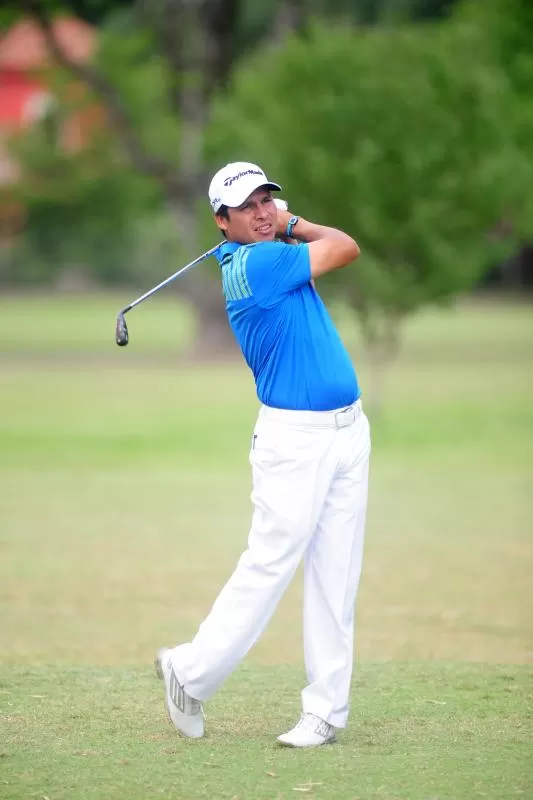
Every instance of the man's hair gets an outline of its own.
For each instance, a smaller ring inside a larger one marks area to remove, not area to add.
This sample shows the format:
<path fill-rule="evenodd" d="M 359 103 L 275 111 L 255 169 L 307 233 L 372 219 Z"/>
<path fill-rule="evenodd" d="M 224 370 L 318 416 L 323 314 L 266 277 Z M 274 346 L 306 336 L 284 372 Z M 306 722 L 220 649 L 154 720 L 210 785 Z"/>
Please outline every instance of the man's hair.
<path fill-rule="evenodd" d="M 215 216 L 219 216 L 227 220 L 229 220 L 229 214 L 228 207 L 225 205 L 221 205 L 217 211 Z M 226 233 L 223 229 L 222 232 L 225 238 L 227 238 Z"/>

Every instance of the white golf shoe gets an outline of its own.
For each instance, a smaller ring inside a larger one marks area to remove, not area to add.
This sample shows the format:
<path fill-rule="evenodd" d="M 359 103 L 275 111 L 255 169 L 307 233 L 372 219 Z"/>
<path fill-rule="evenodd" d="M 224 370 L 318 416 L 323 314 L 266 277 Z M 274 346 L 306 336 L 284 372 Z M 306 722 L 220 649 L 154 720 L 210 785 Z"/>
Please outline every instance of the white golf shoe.
<path fill-rule="evenodd" d="M 316 715 L 307 712 L 302 714 L 300 720 L 290 731 L 277 737 L 277 741 L 285 746 L 294 747 L 306 747 L 311 748 L 335 742 L 336 738 L 334 727 L 324 720 Z"/>
<path fill-rule="evenodd" d="M 201 702 L 188 695 L 178 680 L 171 661 L 169 648 L 161 648 L 158 652 L 154 662 L 158 676 L 164 681 L 166 705 L 169 718 L 171 722 L 180 733 L 189 738 L 201 738 L 204 734 L 204 716 Z"/>

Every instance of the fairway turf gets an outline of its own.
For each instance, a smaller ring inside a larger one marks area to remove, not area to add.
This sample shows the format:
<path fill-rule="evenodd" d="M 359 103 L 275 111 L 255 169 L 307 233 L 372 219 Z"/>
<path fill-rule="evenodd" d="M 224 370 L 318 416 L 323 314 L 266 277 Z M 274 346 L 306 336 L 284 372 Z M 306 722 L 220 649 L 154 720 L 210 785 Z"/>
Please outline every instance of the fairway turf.
<path fill-rule="evenodd" d="M 264 637 L 206 709 L 208 738 L 196 744 L 179 739 L 165 720 L 161 687 L 150 666 L 156 649 L 191 637 L 245 545 L 250 516 L 248 450 L 257 404 L 250 375 L 242 364 L 190 365 L 179 358 L 191 336 L 190 319 L 168 298 L 151 301 L 128 320 L 132 343 L 123 350 L 114 345 L 114 317 L 122 303 L 112 297 L 1 298 L 0 307 L 0 798 L 129 798 L 289 798 L 302 794 L 319 798 L 431 800 L 533 797 L 530 757 L 532 730 L 532 510 L 533 392 L 531 308 L 477 303 L 419 316 L 407 328 L 403 352 L 388 377 L 381 417 L 372 420 L 373 452 L 367 545 L 358 608 L 357 659 L 350 724 L 339 745 L 312 753 L 277 750 L 273 741 L 297 718 L 303 677 L 300 614 L 301 576 L 291 585 Z M 352 327 L 344 326 L 365 389 L 371 376 Z"/>
<path fill-rule="evenodd" d="M 0 798 L 100 799 L 126 800 L 163 797 L 169 800 L 291 798 L 301 795 L 330 800 L 340 798 L 426 800 L 486 797 L 495 800 L 531 797 L 529 757 L 532 733 L 524 709 L 531 691 L 530 676 L 526 668 L 434 663 L 362 665 L 358 671 L 351 724 L 337 744 L 309 752 L 281 748 L 272 742 L 298 712 L 298 694 L 305 676 L 293 667 L 243 666 L 208 706 L 206 739 L 198 741 L 180 739 L 167 721 L 161 700 L 161 686 L 146 668 L 53 668 L 0 670 L 0 677 L 7 738 L 2 745 Z"/>

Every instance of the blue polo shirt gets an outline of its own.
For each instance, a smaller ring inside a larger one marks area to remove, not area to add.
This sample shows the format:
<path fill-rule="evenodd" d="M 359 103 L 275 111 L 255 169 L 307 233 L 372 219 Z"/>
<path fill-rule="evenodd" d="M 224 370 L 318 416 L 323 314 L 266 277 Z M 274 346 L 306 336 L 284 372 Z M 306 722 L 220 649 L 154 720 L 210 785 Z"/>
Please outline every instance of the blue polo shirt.
<path fill-rule="evenodd" d="M 276 241 L 246 245 L 230 242 L 224 244 L 216 251 L 222 274 L 222 285 L 229 321 L 246 361 L 254 376 L 259 400 L 265 405 L 283 409 L 324 411 L 345 407 L 353 403 L 360 395 L 358 381 L 349 356 L 321 299 L 311 283 L 309 248 L 306 244 L 291 245 Z"/>

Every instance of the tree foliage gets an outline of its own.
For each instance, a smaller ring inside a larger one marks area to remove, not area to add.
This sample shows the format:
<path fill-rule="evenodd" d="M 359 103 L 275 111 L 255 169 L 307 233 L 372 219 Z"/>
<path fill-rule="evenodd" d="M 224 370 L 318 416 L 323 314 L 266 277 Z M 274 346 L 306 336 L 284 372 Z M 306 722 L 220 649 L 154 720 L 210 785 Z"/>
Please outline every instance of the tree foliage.
<path fill-rule="evenodd" d="M 355 307 L 370 339 L 383 322 L 385 327 L 428 302 L 442 302 L 472 285 L 495 252 L 497 240 L 494 234 L 503 216 L 514 214 L 521 198 L 515 195 L 513 175 L 522 165 L 508 121 L 509 92 L 504 74 L 476 51 L 477 42 L 471 27 L 454 22 L 435 26 L 372 29 L 316 26 L 305 40 L 293 38 L 284 49 L 261 53 L 236 75 L 231 92 L 219 103 L 210 135 L 209 158 L 259 158 L 284 185 L 291 208 L 309 218 L 347 230 L 359 241 L 363 254 L 355 269 L 336 273 L 329 289 Z"/>
<path fill-rule="evenodd" d="M 493 264 L 501 254 L 499 232 L 512 226 L 523 235 L 531 226 L 533 203 L 530 153 L 533 136 L 531 92 L 530 9 L 526 0 L 468 0 L 448 22 L 398 25 L 398 18 L 444 18 L 456 4 L 446 0 L 296 0 L 266 4 L 251 0 L 167 0 L 115 2 L 80 0 L 75 9 L 83 15 L 109 13 L 102 28 L 97 64 L 76 66 L 56 52 L 61 66 L 86 84 L 105 106 L 114 135 L 75 157 L 44 147 L 36 130 L 27 141 L 25 199 L 28 209 L 28 241 L 45 255 L 46 270 L 58 270 L 66 254 L 75 259 L 95 253 L 98 276 L 121 279 L 131 263 L 132 221 L 144 216 L 163 237 L 159 252 L 175 261 L 175 251 L 167 242 L 186 240 L 186 252 L 196 252 L 203 227 L 197 225 L 199 207 L 205 219 L 209 212 L 204 197 L 210 170 L 233 158 L 248 158 L 266 165 L 283 180 L 292 206 L 307 216 L 352 231 L 364 250 L 357 269 L 332 275 L 328 291 L 353 305 L 370 338 L 395 330 L 396 321 L 425 303 L 444 301 L 472 284 L 490 260 Z M 203 330 L 220 317 L 220 297 L 199 281 L 203 273 L 193 276 L 190 298 L 204 319 Z M 16 7 L 34 14 L 50 38 L 50 11 L 66 6 L 54 0 L 18 0 Z M 175 229 L 169 234 L 167 205 L 174 209 Z M 287 24 L 300 32 L 286 41 Z M 353 20 L 384 24 L 355 27 Z M 210 128 L 204 154 L 204 126 Z M 214 230 L 209 220 L 209 244 Z"/>
<path fill-rule="evenodd" d="M 514 136 L 518 147 L 525 156 L 520 169 L 514 173 L 513 179 L 521 188 L 522 202 L 513 217 L 512 224 L 525 241 L 533 242 L 533 192 L 529 189 L 533 184 L 533 4 L 528 0 L 468 0 L 458 10 L 457 17 L 478 32 L 479 44 L 484 47 L 486 54 L 506 75 L 512 96 L 506 121 Z"/>
<path fill-rule="evenodd" d="M 160 217 L 161 193 L 156 185 L 136 175 L 117 156 L 116 148 L 107 136 L 93 138 L 89 146 L 79 152 L 69 153 L 58 147 L 58 132 L 55 122 L 48 121 L 36 127 L 18 142 L 14 149 L 23 168 L 21 179 L 13 190 L 14 198 L 25 210 L 25 223 L 23 235 L 16 238 L 10 251 L 9 270 L 11 281 L 18 284 L 49 284 L 61 279 L 64 273 L 71 270 L 104 284 L 134 279 L 137 272 L 134 239 L 143 219 Z"/>

